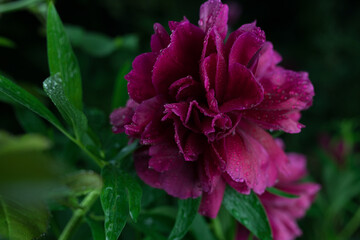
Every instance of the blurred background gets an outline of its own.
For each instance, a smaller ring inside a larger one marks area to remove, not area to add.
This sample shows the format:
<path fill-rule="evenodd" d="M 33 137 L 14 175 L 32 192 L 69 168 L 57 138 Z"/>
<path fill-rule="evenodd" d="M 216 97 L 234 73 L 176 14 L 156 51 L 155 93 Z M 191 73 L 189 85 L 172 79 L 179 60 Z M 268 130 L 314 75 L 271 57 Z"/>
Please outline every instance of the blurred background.
<path fill-rule="evenodd" d="M 306 217 L 299 222 L 303 232 L 301 239 L 360 239 L 360 48 L 360 1 L 354 0 L 246 1 L 229 1 L 230 13 L 229 25 L 231 31 L 246 23 L 256 20 L 258 25 L 265 31 L 267 39 L 272 42 L 275 48 L 283 56 L 282 66 L 296 71 L 307 71 L 315 88 L 315 96 L 313 106 L 303 113 L 301 122 L 306 126 L 299 135 L 281 134 L 287 146 L 286 151 L 303 153 L 308 157 L 309 180 L 320 182 L 322 189 Z M 83 84 L 84 101 L 91 124 L 100 131 L 110 132 L 107 115 L 114 109 L 112 98 L 117 78 L 125 87 L 124 75 L 129 71 L 133 58 L 141 52 L 150 51 L 149 39 L 153 31 L 152 24 L 158 22 L 167 27 L 167 20 L 180 20 L 185 16 L 193 23 L 197 24 L 199 8 L 203 1 L 195 0 L 120 0 L 104 0 L 100 1 L 76 0 L 69 1 L 58 0 L 56 7 L 64 23 L 80 65 Z M 41 89 L 42 83 L 49 75 L 47 61 L 45 20 L 46 4 L 36 0 L 28 7 L 21 9 L 5 9 L 1 5 L 10 1 L 0 1 L 0 72 L 16 82 L 51 106 Z M 82 159 L 75 147 L 69 144 L 45 123 L 27 110 L 9 105 L 6 99 L 0 96 L 0 107 L 1 111 L 0 130 L 12 134 L 38 133 L 47 137 L 58 148 L 48 153 L 58 159 L 64 159 L 75 168 L 92 168 L 91 163 Z M 60 213 L 57 218 L 61 226 L 62 217 Z M 125 99 L 119 100 L 124 103 Z"/>

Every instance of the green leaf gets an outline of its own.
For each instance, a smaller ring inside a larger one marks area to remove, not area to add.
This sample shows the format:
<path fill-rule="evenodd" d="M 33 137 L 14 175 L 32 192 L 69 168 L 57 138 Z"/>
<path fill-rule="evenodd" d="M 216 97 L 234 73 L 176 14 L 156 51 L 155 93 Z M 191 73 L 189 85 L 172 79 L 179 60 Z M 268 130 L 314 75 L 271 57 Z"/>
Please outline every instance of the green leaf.
<path fill-rule="evenodd" d="M 26 205 L 6 199 L 0 196 L 0 238 L 3 237 L 10 240 L 31 240 L 39 237 L 46 232 L 48 224 L 49 213 L 45 206 L 40 204 L 36 205 Z"/>
<path fill-rule="evenodd" d="M 266 191 L 275 195 L 287 198 L 297 198 L 300 196 L 296 195 L 289 193 L 286 192 L 281 190 L 274 187 L 270 187 L 266 189 Z"/>
<path fill-rule="evenodd" d="M 195 239 L 200 240 L 206 239 L 207 240 L 215 240 L 215 238 L 211 232 L 209 228 L 209 226 L 205 220 L 204 217 L 198 214 L 197 214 L 190 228 L 190 230 L 193 234 L 195 237 Z"/>
<path fill-rule="evenodd" d="M 141 207 L 142 189 L 138 182 L 137 182 L 135 178 L 127 174 L 123 174 L 122 176 L 124 177 L 125 185 L 128 194 L 129 208 L 129 213 L 131 218 L 136 222 L 137 219 L 140 213 Z"/>
<path fill-rule="evenodd" d="M 48 131 L 47 127 L 44 122 L 39 116 L 25 108 L 21 106 L 16 106 L 14 107 L 16 118 L 17 120 L 24 130 L 28 133 L 39 133 L 44 135 L 48 135 Z"/>
<path fill-rule="evenodd" d="M 22 105 L 36 113 L 42 117 L 47 120 L 55 126 L 61 131 L 63 132 L 65 131 L 58 119 L 54 116 L 52 112 L 45 107 L 39 100 L 29 93 L 8 79 L 0 75 L 0 92 L 1 92 L 9 97 L 18 103 L 22 104 Z"/>
<path fill-rule="evenodd" d="M 225 193 L 223 203 L 225 207 L 230 213 L 236 219 L 256 236 L 260 239 L 264 240 L 268 240 L 272 239 L 272 235 L 270 225 L 267 216 L 263 207 L 260 201 L 256 195 L 252 192 L 248 195 L 241 194 L 232 188 L 227 187 Z"/>
<path fill-rule="evenodd" d="M 121 151 L 115 156 L 114 161 L 118 163 L 120 163 L 128 156 L 135 151 L 138 146 L 138 141 L 134 141 L 134 142 L 129 145 L 128 145 L 121 149 Z"/>
<path fill-rule="evenodd" d="M 47 46 L 49 66 L 51 75 L 55 75 L 56 73 L 60 73 L 63 80 L 63 87 L 65 96 L 68 98 L 69 102 L 73 104 L 78 109 L 82 110 L 82 89 L 81 76 L 79 66 L 76 58 L 71 47 L 70 42 L 66 33 L 64 27 L 58 14 L 52 2 L 50 2 L 48 7 L 47 26 Z"/>
<path fill-rule="evenodd" d="M 104 186 L 101 195 L 101 202 L 105 215 L 105 231 L 107 240 L 116 240 L 120 235 L 127 221 L 128 214 L 136 221 L 140 211 L 142 191 L 136 180 L 129 175 L 120 171 L 114 164 L 109 164 L 103 168 L 102 175 L 104 182 Z"/>
<path fill-rule="evenodd" d="M 103 186 L 102 178 L 96 173 L 92 171 L 80 171 L 66 177 L 65 182 L 66 186 L 71 190 L 73 196 L 78 196 L 85 195 L 91 192 L 96 191 L 100 192 Z"/>
<path fill-rule="evenodd" d="M 81 139 L 88 127 L 87 124 L 87 119 L 85 115 L 77 108 L 70 102 L 65 93 L 62 82 L 63 82 L 58 73 L 54 75 L 48 78 L 43 82 L 44 89 L 47 94 L 51 99 L 61 114 L 68 123 L 71 124 L 77 137 L 77 139 Z"/>
<path fill-rule="evenodd" d="M 91 230 L 92 234 L 94 240 L 105 240 L 105 235 L 104 226 L 102 221 L 97 221 L 93 220 L 90 218 L 86 218 L 86 221 L 89 226 Z"/>
<path fill-rule="evenodd" d="M 117 76 L 114 89 L 112 103 L 112 110 L 121 106 L 125 106 L 128 99 L 129 98 L 127 88 L 127 82 L 124 77 L 130 70 L 131 68 L 131 62 L 125 62 L 125 63 L 120 70 Z"/>
<path fill-rule="evenodd" d="M 15 43 L 12 41 L 6 38 L 2 37 L 0 37 L 0 46 L 4 47 L 13 48 L 15 47 Z"/>
<path fill-rule="evenodd" d="M 40 3 L 44 1 L 42 0 L 20 0 L 16 1 L 12 1 L 7 3 L 1 3 L 0 6 L 0 14 L 2 13 L 9 12 L 31 7 Z"/>
<path fill-rule="evenodd" d="M 197 213 L 200 204 L 201 198 L 198 198 L 194 199 L 191 198 L 183 200 L 179 200 L 179 208 L 175 224 L 172 230 L 168 239 L 171 240 L 175 240 L 182 239 L 185 235 L 189 229 Z"/>
<path fill-rule="evenodd" d="M 105 35 L 94 32 L 86 31 L 80 27 L 76 26 L 66 25 L 65 30 L 68 35 L 71 42 L 73 46 L 81 49 L 87 53 L 96 57 L 103 57 L 108 55 L 115 51 L 117 47 L 116 47 L 114 39 L 111 38 Z"/>

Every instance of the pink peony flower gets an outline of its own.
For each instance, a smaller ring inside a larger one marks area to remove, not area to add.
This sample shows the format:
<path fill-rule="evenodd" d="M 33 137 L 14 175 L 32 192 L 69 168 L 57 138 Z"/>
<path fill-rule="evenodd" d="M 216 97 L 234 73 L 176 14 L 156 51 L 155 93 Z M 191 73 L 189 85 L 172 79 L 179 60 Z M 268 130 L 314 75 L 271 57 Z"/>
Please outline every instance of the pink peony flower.
<path fill-rule="evenodd" d="M 271 43 L 266 41 L 264 32 L 253 23 L 243 25 L 229 36 L 225 43 L 227 29 L 228 7 L 219 0 L 210 0 L 201 5 L 199 26 L 191 24 L 186 18 L 182 22 L 169 21 L 170 36 L 158 22 L 154 26 L 154 33 L 151 38 L 151 52 L 142 54 L 135 58 L 131 71 L 126 77 L 130 99 L 126 107 L 117 109 L 111 114 L 110 118 L 114 133 L 124 132 L 131 137 L 139 139 L 142 146 L 134 155 L 135 168 L 140 178 L 150 186 L 163 189 L 170 195 L 181 198 L 196 198 L 202 194 L 201 213 L 211 217 L 215 217 L 221 204 L 226 183 L 241 193 L 248 194 L 251 189 L 258 194 L 263 193 L 268 186 L 272 186 L 280 173 L 286 174 L 287 157 L 265 129 L 280 130 L 291 133 L 298 133 L 303 126 L 299 122 L 300 112 L 311 105 L 314 91 L 306 73 L 287 70 L 276 65 L 281 61 L 280 55 L 274 51 Z"/>
<path fill-rule="evenodd" d="M 259 196 L 262 203 L 268 216 L 273 235 L 273 240 L 289 240 L 294 239 L 302 234 L 297 224 L 296 220 L 304 216 L 307 210 L 310 206 L 320 188 L 319 184 L 311 183 L 302 183 L 296 182 L 306 175 L 306 158 L 302 155 L 293 153 L 289 153 L 288 157 L 290 161 L 289 167 L 289 171 L 291 171 L 292 175 L 280 177 L 279 181 L 275 186 L 282 191 L 299 196 L 298 198 L 287 198 L 279 196 L 266 192 Z M 236 240 L 244 240 L 248 239 L 249 233 L 243 226 L 239 225 L 237 233 Z"/>

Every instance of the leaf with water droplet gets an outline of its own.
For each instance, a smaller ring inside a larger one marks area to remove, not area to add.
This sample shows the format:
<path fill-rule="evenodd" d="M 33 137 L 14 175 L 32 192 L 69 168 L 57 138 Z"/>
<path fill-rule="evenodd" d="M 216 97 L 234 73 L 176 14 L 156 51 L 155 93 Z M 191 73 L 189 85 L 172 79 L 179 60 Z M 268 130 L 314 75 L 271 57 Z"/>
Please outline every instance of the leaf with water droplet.
<path fill-rule="evenodd" d="M 59 74 L 55 74 L 55 75 L 48 78 L 43 82 L 43 86 L 45 91 L 57 108 L 63 117 L 73 128 L 76 136 L 79 140 L 86 131 L 88 127 L 87 119 L 83 112 L 82 112 L 77 108 L 73 105 L 67 97 L 63 86 L 61 83 L 62 81 Z"/>
<path fill-rule="evenodd" d="M 248 195 L 241 194 L 232 188 L 228 187 L 227 188 L 224 196 L 223 203 L 225 207 L 234 218 L 236 219 L 256 236 L 260 239 L 265 240 L 272 240 L 272 235 L 270 225 L 265 211 L 258 197 L 252 192 Z"/>
<path fill-rule="evenodd" d="M 77 109 L 82 110 L 82 87 L 80 69 L 78 63 L 63 25 L 59 16 L 52 2 L 50 2 L 48 7 L 47 24 L 47 45 L 48 59 L 50 71 L 51 75 L 55 75 L 56 73 L 60 73 L 63 81 L 61 84 L 63 85 L 65 95 L 69 100 Z"/>
<path fill-rule="evenodd" d="M 136 221 L 137 218 L 140 212 L 141 205 L 142 189 L 135 179 L 126 173 L 121 171 L 118 167 L 112 164 L 109 164 L 102 169 L 102 174 L 104 185 L 101 195 L 101 202 L 105 215 L 105 232 L 107 240 L 116 240 L 120 235 L 127 221 L 128 214 Z"/>
<path fill-rule="evenodd" d="M 198 198 L 194 199 L 190 198 L 188 199 L 180 199 L 178 204 L 179 206 L 178 212 L 175 224 L 172 230 L 168 239 L 171 240 L 178 240 L 183 238 L 189 229 L 197 213 L 200 204 L 201 198 Z"/>

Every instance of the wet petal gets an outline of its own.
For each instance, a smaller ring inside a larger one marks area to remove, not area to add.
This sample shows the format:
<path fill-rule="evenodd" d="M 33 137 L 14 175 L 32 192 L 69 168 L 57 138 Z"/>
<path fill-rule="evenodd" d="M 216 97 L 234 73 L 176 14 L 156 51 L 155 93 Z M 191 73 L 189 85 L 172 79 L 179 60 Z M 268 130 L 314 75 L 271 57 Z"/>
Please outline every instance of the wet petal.
<path fill-rule="evenodd" d="M 125 131 L 125 125 L 129 124 L 132 122 L 132 118 L 134 114 L 135 110 L 138 105 L 136 102 L 131 99 L 127 101 L 127 103 L 126 107 L 121 107 L 113 111 L 110 116 L 110 122 L 113 127 L 112 126 L 112 131 L 115 133 L 121 133 Z"/>
<path fill-rule="evenodd" d="M 211 218 L 215 218 L 216 217 L 221 206 L 222 201 L 226 185 L 224 181 L 220 180 L 214 190 L 210 193 L 205 192 L 202 196 L 201 203 L 199 208 L 199 212 L 200 214 Z"/>
<path fill-rule="evenodd" d="M 161 97 L 154 97 L 143 102 L 137 107 L 135 112 L 132 118 L 131 124 L 125 126 L 125 133 L 133 137 L 140 138 L 142 144 L 149 144 L 157 140 L 161 139 L 162 136 L 168 132 L 163 130 L 167 128 L 165 124 L 161 122 L 161 120 L 163 113 L 163 106 L 164 102 Z"/>
<path fill-rule="evenodd" d="M 237 133 L 234 135 L 230 135 L 218 142 L 215 147 L 226 163 L 226 168 L 225 170 L 230 177 L 236 182 L 245 182 L 249 188 L 254 190 L 255 193 L 262 194 L 267 186 L 266 177 L 263 169 L 268 163 L 268 155 L 265 149 L 261 145 L 261 144 L 241 130 L 237 129 Z"/>
<path fill-rule="evenodd" d="M 152 83 L 152 71 L 157 57 L 157 53 L 151 53 L 145 53 L 140 55 L 136 57 L 132 64 L 133 69 L 124 77 L 128 82 L 128 88 L 129 96 L 134 100 L 139 103 L 156 95 L 155 90 Z"/>
<path fill-rule="evenodd" d="M 168 33 L 167 33 L 165 29 L 161 24 L 157 23 L 155 23 L 154 26 L 154 33 L 151 37 L 151 46 L 152 52 L 159 52 L 163 49 L 167 47 L 170 42 L 170 37 Z"/>
<path fill-rule="evenodd" d="M 228 12 L 229 10 L 227 5 L 226 4 L 222 4 L 220 0 L 209 0 L 200 6 L 200 16 L 199 25 L 202 30 L 206 33 L 207 31 L 213 27 L 217 29 L 223 39 L 225 39 L 227 32 L 228 28 L 227 24 L 228 16 Z"/>
<path fill-rule="evenodd" d="M 260 80 L 260 82 L 264 88 L 264 99 L 262 103 L 250 110 L 244 111 L 244 116 L 254 122 L 267 129 L 282 130 L 291 133 L 299 133 L 303 125 L 298 123 L 300 115 L 299 111 L 306 109 L 312 104 L 312 99 L 314 95 L 314 90 L 307 73 L 301 72 L 295 72 L 278 67 L 273 72 Z"/>
<path fill-rule="evenodd" d="M 154 66 L 152 78 L 152 82 L 158 94 L 167 94 L 169 86 L 177 80 L 190 75 L 195 79 L 195 78 L 199 79 L 199 65 L 198 61 L 200 58 L 204 35 L 203 31 L 201 29 L 187 21 L 184 21 L 179 24 L 171 35 L 171 41 L 168 47 L 163 50 L 158 57 Z"/>
<path fill-rule="evenodd" d="M 240 64 L 236 63 L 229 67 L 230 75 L 229 79 L 227 83 L 226 90 L 224 98 L 224 104 L 220 108 L 220 112 L 229 112 L 235 110 L 242 110 L 254 107 L 262 101 L 263 97 L 263 89 L 261 85 L 257 81 L 250 70 L 249 70 L 244 66 Z"/>

